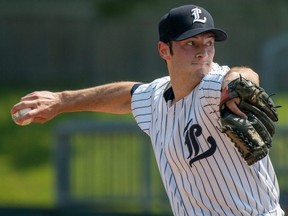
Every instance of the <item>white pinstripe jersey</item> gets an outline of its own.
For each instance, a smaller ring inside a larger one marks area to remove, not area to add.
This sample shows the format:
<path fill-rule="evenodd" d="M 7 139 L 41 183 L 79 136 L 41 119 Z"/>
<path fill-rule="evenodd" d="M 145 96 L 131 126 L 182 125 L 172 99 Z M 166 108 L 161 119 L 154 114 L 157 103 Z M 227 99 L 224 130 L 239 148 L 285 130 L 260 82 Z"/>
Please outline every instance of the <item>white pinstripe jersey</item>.
<path fill-rule="evenodd" d="M 229 69 L 227 66 L 220 66 L 214 62 L 211 72 L 203 78 L 199 85 L 187 96 L 172 106 L 170 99 L 173 94 L 169 77 L 164 77 L 147 84 L 141 84 L 132 94 L 132 112 L 140 128 L 150 136 L 159 170 L 174 214 L 178 216 L 193 215 L 250 215 L 274 215 L 281 210 L 278 203 L 279 199 L 279 192 L 278 183 L 272 166 L 268 156 L 251 166 L 247 166 L 229 139 L 220 131 L 219 110 L 218 106 L 220 99 L 222 79 Z"/>

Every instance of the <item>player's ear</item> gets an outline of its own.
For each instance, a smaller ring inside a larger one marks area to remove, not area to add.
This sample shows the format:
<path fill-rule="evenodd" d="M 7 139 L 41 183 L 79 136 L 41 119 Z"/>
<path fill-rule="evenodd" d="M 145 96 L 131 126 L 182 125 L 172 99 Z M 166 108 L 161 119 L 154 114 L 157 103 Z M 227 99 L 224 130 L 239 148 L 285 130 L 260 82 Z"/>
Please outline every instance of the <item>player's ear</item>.
<path fill-rule="evenodd" d="M 161 41 L 159 41 L 158 44 L 158 50 L 159 54 L 161 57 L 162 58 L 165 60 L 167 60 L 169 58 L 170 58 L 171 53 L 170 55 L 169 45 Z"/>

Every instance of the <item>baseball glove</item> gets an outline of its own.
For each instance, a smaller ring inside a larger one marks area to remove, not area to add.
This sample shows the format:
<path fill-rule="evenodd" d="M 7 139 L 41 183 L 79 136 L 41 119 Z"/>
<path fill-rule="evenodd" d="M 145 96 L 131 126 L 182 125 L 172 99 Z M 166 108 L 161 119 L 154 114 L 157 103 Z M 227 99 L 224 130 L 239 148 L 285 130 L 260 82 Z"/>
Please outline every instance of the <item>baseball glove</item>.
<path fill-rule="evenodd" d="M 247 80 L 240 76 L 240 78 L 234 80 L 229 83 L 226 89 L 223 89 L 220 105 L 220 112 L 222 128 L 222 132 L 226 133 L 249 166 L 265 157 L 268 153 L 269 148 L 272 146 L 272 138 L 275 132 L 275 127 L 274 122 L 278 121 L 278 116 L 275 105 L 270 96 L 266 93 L 264 89 Z M 240 101 L 238 108 L 247 115 L 248 119 L 244 119 L 234 114 L 226 107 L 225 103 L 235 97 L 240 97 Z"/>

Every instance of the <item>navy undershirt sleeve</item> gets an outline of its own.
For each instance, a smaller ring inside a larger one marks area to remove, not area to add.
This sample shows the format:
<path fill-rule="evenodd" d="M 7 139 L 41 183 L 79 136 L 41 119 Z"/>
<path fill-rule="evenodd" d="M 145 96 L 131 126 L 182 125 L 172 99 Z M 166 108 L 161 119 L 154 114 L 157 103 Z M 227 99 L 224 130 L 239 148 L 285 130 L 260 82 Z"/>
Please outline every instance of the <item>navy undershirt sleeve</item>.
<path fill-rule="evenodd" d="M 133 87 L 132 86 L 130 93 L 131 91 L 131 95 L 133 95 L 133 94 L 137 88 L 142 84 L 138 83 L 136 84 L 134 84 Z"/>

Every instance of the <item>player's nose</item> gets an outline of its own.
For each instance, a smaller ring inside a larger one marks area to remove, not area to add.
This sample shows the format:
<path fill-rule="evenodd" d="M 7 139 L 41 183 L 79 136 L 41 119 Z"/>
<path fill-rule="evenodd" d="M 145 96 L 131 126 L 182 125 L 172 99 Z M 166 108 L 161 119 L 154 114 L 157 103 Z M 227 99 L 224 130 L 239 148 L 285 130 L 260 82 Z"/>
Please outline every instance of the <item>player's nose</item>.
<path fill-rule="evenodd" d="M 208 55 L 208 50 L 204 47 L 199 47 L 199 48 L 196 55 L 197 58 L 206 58 L 210 55 Z"/>

